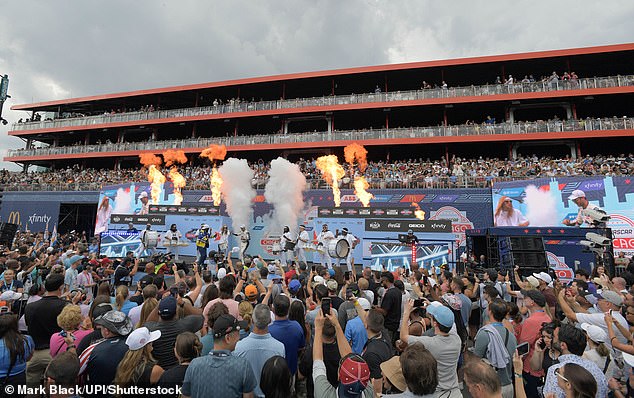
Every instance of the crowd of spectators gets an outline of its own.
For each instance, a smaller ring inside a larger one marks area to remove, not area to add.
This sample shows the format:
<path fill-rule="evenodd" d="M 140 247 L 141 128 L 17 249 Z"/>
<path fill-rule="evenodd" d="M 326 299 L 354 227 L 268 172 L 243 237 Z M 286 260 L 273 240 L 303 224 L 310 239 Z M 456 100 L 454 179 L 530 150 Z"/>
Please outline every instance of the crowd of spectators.
<path fill-rule="evenodd" d="M 634 174 L 634 154 L 588 156 L 579 158 L 519 157 L 515 160 L 481 157 L 474 159 L 465 159 L 454 156 L 448 161 L 444 158 L 438 160 L 422 159 L 415 159 L 384 161 L 370 161 L 364 175 L 373 189 L 384 188 L 444 188 L 472 186 L 479 187 L 489 187 L 496 181 L 515 179 L 530 179 L 548 177 L 575 176 L 617 176 Z M 81 169 L 78 165 L 70 168 L 37 172 L 12 172 L 5 170 L 0 170 L 0 185 L 5 190 L 42 190 L 52 187 L 59 189 L 80 190 L 98 189 L 103 186 L 147 180 L 147 171 L 140 167 L 136 169 Z M 211 171 L 209 166 L 192 166 L 186 165 L 179 170 L 187 180 L 186 189 L 208 189 Z M 297 163 L 313 188 L 325 187 L 321 174 L 316 167 L 314 159 L 308 160 L 300 159 Z M 255 174 L 252 185 L 262 188 L 268 179 L 269 163 L 261 161 L 249 163 Z M 342 179 L 342 187 L 347 188 L 351 186 L 351 171 L 347 165 L 343 165 L 348 169 L 348 175 Z"/>
<path fill-rule="evenodd" d="M 5 386 L 84 387 L 105 386 L 121 388 L 105 395 L 149 395 L 154 387 L 154 395 L 198 397 L 374 397 L 388 394 L 397 397 L 533 397 L 631 397 L 634 360 L 634 265 L 629 258 L 624 272 L 615 278 L 601 264 L 590 270 L 576 268 L 573 282 L 565 283 L 546 270 L 521 276 L 519 267 L 509 272 L 492 268 L 482 256 L 477 264 L 473 256 L 460 271 L 452 267 L 373 270 L 357 266 L 351 274 L 320 264 L 266 262 L 253 247 L 243 261 L 213 256 L 204 264 L 174 264 L 169 257 L 135 258 L 132 252 L 121 258 L 107 258 L 97 254 L 98 244 L 77 233 L 58 235 L 53 243 L 41 234 L 19 232 L 11 246 L 0 248 L 0 374 Z"/>

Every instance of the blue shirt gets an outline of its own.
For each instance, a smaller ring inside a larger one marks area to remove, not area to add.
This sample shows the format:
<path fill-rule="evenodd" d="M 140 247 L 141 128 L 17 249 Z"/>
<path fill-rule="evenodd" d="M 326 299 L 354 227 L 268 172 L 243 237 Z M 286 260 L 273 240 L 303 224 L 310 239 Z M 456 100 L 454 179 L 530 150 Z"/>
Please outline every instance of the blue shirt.
<path fill-rule="evenodd" d="M 30 335 L 24 335 L 24 357 L 17 357 L 15 363 L 11 369 L 10 376 L 14 376 L 26 371 L 26 360 L 29 358 L 34 349 L 34 342 Z M 11 359 L 9 351 L 5 345 L 4 339 L 0 339 L 0 378 L 6 378 L 10 365 Z"/>
<path fill-rule="evenodd" d="M 367 332 L 365 329 L 363 322 L 359 316 L 357 316 L 347 322 L 345 330 L 345 336 L 348 341 L 351 342 L 351 347 L 353 352 L 359 355 L 363 353 L 363 349 L 368 339 Z"/>
<path fill-rule="evenodd" d="M 297 372 L 298 362 L 298 351 L 305 347 L 305 338 L 303 329 L 298 322 L 286 319 L 284 320 L 275 320 L 269 327 L 269 331 L 272 337 L 281 342 L 285 348 L 285 357 L 288 363 L 288 367 L 293 375 Z"/>
<path fill-rule="evenodd" d="M 278 356 L 285 357 L 285 348 L 283 344 L 274 338 L 269 333 L 262 335 L 253 333 L 237 343 L 233 355 L 246 359 L 251 366 L 257 381 L 257 384 L 254 393 L 255 397 L 264 397 L 264 394 L 260 388 L 260 379 L 262 370 L 264 365 L 267 360 L 274 356 Z"/>
<path fill-rule="evenodd" d="M 220 397 L 227 398 L 242 398 L 243 394 L 253 392 L 256 386 L 256 378 L 247 360 L 233 355 L 228 351 L 212 351 L 209 355 L 193 359 L 186 371 L 182 387 L 182 394 L 194 398 Z"/>
<path fill-rule="evenodd" d="M 606 378 L 602 371 L 594 362 L 573 354 L 567 354 L 559 356 L 559 363 L 553 365 L 548 369 L 543 390 L 544 397 L 548 393 L 554 393 L 559 398 L 565 398 L 565 393 L 558 385 L 557 380 L 558 376 L 554 373 L 556 368 L 557 369 L 568 363 L 574 363 L 584 368 L 592 374 L 597 383 L 597 392 L 596 397 L 607 397 L 608 393 L 608 387 Z"/>
<path fill-rule="evenodd" d="M 135 307 L 139 305 L 133 302 L 132 302 L 128 299 L 126 299 L 122 306 L 121 310 L 119 310 L 127 315 L 128 315 L 130 310 Z M 116 298 L 111 297 L 111 304 L 115 305 L 116 307 Z"/>
<path fill-rule="evenodd" d="M 201 352 L 201 356 L 203 356 L 207 355 L 212 351 L 214 347 L 214 343 L 213 334 L 208 332 L 207 334 L 200 339 L 201 343 L 203 344 L 203 348 Z"/>

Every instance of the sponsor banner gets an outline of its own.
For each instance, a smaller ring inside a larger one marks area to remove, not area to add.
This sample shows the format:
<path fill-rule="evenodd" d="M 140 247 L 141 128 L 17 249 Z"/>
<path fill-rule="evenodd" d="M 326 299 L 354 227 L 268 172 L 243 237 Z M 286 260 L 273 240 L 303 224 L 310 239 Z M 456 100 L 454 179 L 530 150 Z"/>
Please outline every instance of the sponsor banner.
<path fill-rule="evenodd" d="M 19 231 L 43 232 L 48 228 L 48 232 L 52 232 L 53 227 L 58 223 L 60 202 L 32 201 L 3 201 L 0 210 L 0 221 L 18 225 Z"/>
<path fill-rule="evenodd" d="M 614 251 L 616 256 L 621 252 L 628 256 L 634 255 L 634 177 L 630 176 L 610 177 L 575 177 L 543 178 L 532 180 L 502 182 L 496 183 L 492 191 L 492 208 L 494 213 L 501 196 L 511 197 L 513 207 L 521 212 L 529 221 L 531 227 L 564 227 L 563 220 L 576 218 L 579 209 L 575 203 L 568 198 L 574 190 L 583 190 L 589 202 L 603 209 L 611 218 L 607 225 L 612 230 Z M 527 194 L 528 186 L 533 186 L 537 189 L 529 189 Z"/>
<path fill-rule="evenodd" d="M 396 220 L 374 219 L 365 219 L 365 227 L 366 231 L 402 232 L 406 232 L 411 229 L 414 233 L 419 232 L 434 232 L 438 233 L 443 232 L 451 232 L 451 221 L 445 220 Z"/>
<path fill-rule="evenodd" d="M 436 210 L 431 212 L 430 220 L 449 220 L 452 224 L 452 230 L 455 235 L 458 246 L 465 247 L 466 239 L 465 231 L 474 228 L 474 225 L 467 216 L 466 211 L 461 211 L 452 206 L 444 206 Z"/>
<path fill-rule="evenodd" d="M 165 215 L 132 215 L 112 214 L 110 220 L 110 224 L 128 224 L 130 223 L 147 225 L 145 224 L 158 225 L 165 225 Z"/>
<path fill-rule="evenodd" d="M 342 207 L 336 208 L 326 207 L 324 208 L 319 208 L 318 215 L 321 218 L 364 218 L 368 217 L 375 218 L 415 218 L 413 207 L 401 208 L 370 207 L 366 208 L 348 208 Z"/>
<path fill-rule="evenodd" d="M 220 211 L 218 207 L 208 206 L 204 206 L 174 205 L 149 205 L 149 214 L 176 214 L 199 215 L 218 215 Z"/>

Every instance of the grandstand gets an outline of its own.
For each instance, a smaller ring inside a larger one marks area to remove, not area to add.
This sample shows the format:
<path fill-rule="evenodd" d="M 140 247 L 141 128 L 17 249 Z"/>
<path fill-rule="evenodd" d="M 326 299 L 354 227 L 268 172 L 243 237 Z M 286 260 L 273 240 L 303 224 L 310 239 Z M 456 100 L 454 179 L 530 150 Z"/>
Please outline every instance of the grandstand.
<path fill-rule="evenodd" d="M 94 218 L 96 195 L 102 185 L 138 178 L 139 154 L 147 152 L 160 153 L 168 149 L 182 149 L 189 155 L 189 189 L 204 189 L 205 182 L 196 186 L 196 176 L 202 177 L 206 169 L 196 154 L 211 144 L 226 144 L 229 155 L 248 159 L 263 179 L 266 174 L 266 163 L 280 155 L 306 166 L 305 160 L 329 153 L 342 154 L 343 147 L 355 141 L 367 147 L 376 172 L 370 178 L 371 187 L 420 189 L 473 187 L 488 188 L 496 180 L 568 175 L 631 174 L 634 122 L 629 107 L 634 97 L 634 77 L 631 67 L 634 43 L 606 46 L 310 72 L 126 92 L 12 106 L 13 110 L 24 111 L 24 117 L 11 127 L 9 135 L 24 139 L 25 148 L 9 151 L 4 159 L 25 166 L 41 166 L 53 171 L 47 175 L 3 175 L 4 201 L 45 201 L 36 193 L 6 192 L 30 190 L 81 191 L 58 200 L 62 209 L 66 200 L 71 218 Z M 303 168 L 314 188 L 323 188 L 309 166 Z M 605 154 L 594 158 L 591 166 L 582 158 Z M 416 173 L 417 167 L 428 171 Z"/>

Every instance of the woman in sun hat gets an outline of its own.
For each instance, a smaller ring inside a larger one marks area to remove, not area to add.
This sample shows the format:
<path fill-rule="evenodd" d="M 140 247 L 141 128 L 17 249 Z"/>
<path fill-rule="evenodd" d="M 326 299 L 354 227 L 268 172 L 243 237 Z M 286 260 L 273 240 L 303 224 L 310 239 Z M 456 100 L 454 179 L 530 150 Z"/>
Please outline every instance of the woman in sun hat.
<path fill-rule="evenodd" d="M 131 332 L 126 340 L 129 350 L 125 355 L 119 364 L 113 384 L 123 387 L 133 385 L 141 387 L 148 387 L 157 383 L 165 370 L 157 365 L 157 361 L 152 357 L 152 343 L 161 337 L 161 333 L 159 330 L 151 332 L 146 327 L 142 327 Z"/>

